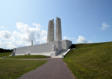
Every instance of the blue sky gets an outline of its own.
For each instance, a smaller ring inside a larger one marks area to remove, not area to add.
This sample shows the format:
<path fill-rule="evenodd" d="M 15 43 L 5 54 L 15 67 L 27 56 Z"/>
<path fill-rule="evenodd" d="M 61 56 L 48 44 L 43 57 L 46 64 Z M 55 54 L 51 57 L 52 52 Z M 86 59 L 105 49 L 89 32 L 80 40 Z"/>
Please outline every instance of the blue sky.
<path fill-rule="evenodd" d="M 26 45 L 30 45 L 30 40 L 33 39 L 35 43 L 36 44 L 40 43 L 44 43 L 46 39 L 48 26 L 48 21 L 53 18 L 60 17 L 62 21 L 62 25 L 63 39 L 69 39 L 73 41 L 73 43 L 77 43 L 100 42 L 112 41 L 112 0 L 0 0 L 0 44 L 0 48 L 11 48 L 18 47 Z"/>

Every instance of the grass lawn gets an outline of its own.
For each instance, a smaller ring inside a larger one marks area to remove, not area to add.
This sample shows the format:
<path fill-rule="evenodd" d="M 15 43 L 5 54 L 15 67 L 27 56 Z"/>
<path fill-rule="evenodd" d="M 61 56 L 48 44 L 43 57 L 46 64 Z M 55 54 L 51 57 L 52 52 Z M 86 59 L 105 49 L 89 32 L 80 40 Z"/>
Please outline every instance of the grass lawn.
<path fill-rule="evenodd" d="M 46 60 L 14 60 L 0 59 L 0 79 L 16 79 L 25 73 L 34 69 L 38 67 L 46 62 Z"/>
<path fill-rule="evenodd" d="M 38 55 L 23 55 L 19 56 L 10 56 L 5 58 L 29 58 L 27 59 L 32 58 L 30 59 L 35 58 L 48 58 L 48 56 Z"/>
<path fill-rule="evenodd" d="M 77 79 L 112 79 L 112 42 L 108 42 L 108 43 L 90 44 L 82 44 L 76 45 L 76 49 L 72 49 L 65 57 L 64 60 L 67 64 L 68 66 L 71 70 Z"/>
<path fill-rule="evenodd" d="M 7 52 L 3 53 L 5 52 L 1 53 L 0 51 L 0 57 L 7 56 L 8 56 L 12 53 L 11 52 Z"/>

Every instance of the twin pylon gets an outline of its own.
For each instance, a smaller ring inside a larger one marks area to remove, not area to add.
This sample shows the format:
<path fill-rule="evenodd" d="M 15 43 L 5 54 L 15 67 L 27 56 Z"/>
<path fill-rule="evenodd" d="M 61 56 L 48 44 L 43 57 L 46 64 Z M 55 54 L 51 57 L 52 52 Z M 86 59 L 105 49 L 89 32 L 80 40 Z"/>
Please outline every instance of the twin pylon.
<path fill-rule="evenodd" d="M 58 16 L 56 19 L 56 32 L 54 29 L 54 19 L 50 20 L 48 24 L 48 33 L 47 40 L 48 44 L 49 42 L 53 42 L 55 39 L 55 41 L 59 41 L 62 40 L 62 36 L 61 25 L 61 20 Z M 56 37 L 55 38 L 55 36 L 56 36 Z"/>

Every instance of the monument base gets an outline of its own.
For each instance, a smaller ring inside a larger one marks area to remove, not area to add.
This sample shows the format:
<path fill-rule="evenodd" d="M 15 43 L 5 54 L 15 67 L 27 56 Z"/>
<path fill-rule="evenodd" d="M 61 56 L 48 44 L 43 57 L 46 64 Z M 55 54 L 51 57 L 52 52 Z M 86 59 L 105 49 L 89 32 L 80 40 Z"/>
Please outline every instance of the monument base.
<path fill-rule="evenodd" d="M 51 56 L 56 56 L 60 55 L 63 51 L 67 51 L 72 44 L 72 42 L 68 40 L 63 40 L 59 41 L 54 41 L 49 43 L 39 44 L 41 45 L 28 46 L 17 48 L 16 49 L 15 51 L 14 49 L 13 55 L 38 55 Z"/>

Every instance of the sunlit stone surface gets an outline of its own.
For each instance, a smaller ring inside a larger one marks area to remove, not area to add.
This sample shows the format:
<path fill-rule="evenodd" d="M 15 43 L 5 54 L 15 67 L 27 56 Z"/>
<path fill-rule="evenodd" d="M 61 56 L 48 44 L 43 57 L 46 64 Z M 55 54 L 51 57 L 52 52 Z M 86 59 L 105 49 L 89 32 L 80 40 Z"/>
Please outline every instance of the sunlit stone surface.
<path fill-rule="evenodd" d="M 50 42 L 54 41 L 54 19 L 53 19 L 49 21 L 48 26 L 48 31 L 47 42 Z"/>
<path fill-rule="evenodd" d="M 63 54 L 62 53 L 66 52 L 72 44 L 73 43 L 69 40 L 62 40 L 62 35 L 61 24 L 61 20 L 58 16 L 56 19 L 56 32 L 54 29 L 54 19 L 50 20 L 48 24 L 48 30 L 47 39 L 47 43 L 42 44 L 38 45 L 33 45 L 29 46 L 21 47 L 14 49 L 12 56 L 13 54 L 13 56 L 16 55 L 28 55 L 26 54 L 35 55 L 42 55 L 54 57 L 59 56 L 63 57 Z"/>

